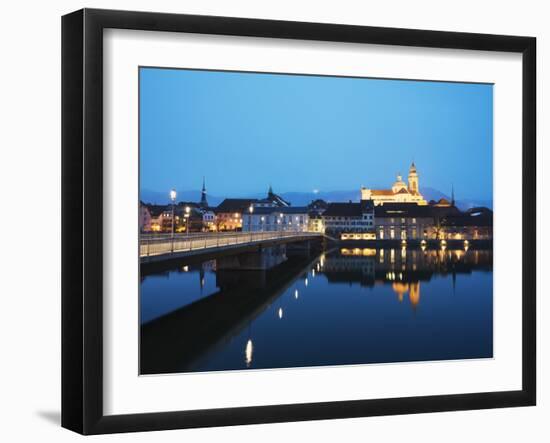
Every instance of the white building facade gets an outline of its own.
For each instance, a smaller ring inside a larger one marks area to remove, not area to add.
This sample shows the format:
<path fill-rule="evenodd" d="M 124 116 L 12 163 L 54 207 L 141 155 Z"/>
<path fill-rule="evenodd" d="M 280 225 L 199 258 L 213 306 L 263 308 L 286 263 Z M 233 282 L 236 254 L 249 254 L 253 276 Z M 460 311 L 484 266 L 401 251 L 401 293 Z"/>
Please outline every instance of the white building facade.
<path fill-rule="evenodd" d="M 308 231 L 309 218 L 307 207 L 255 207 L 252 212 L 243 214 L 242 231 L 247 232 L 289 231 L 304 232 Z"/>

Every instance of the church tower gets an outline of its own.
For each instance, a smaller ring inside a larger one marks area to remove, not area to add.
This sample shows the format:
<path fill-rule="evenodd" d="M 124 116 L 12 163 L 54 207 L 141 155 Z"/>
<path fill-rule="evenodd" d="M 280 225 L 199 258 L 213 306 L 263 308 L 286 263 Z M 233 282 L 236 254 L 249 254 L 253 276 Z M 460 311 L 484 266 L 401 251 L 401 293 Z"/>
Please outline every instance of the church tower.
<path fill-rule="evenodd" d="M 416 167 L 413 160 L 409 170 L 408 181 L 408 188 L 409 192 L 414 193 L 419 193 L 418 176 L 417 172 Z"/>
<path fill-rule="evenodd" d="M 206 197 L 205 178 L 203 176 L 203 182 L 201 194 L 200 206 L 204 208 L 207 208 L 208 206 L 207 198 Z"/>

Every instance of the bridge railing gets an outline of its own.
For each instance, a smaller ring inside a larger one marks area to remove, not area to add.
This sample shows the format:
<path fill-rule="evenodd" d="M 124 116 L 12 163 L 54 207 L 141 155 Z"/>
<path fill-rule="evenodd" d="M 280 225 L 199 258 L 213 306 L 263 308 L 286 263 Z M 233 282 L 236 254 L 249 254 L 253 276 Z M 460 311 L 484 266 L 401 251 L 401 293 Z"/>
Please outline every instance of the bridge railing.
<path fill-rule="evenodd" d="M 232 245 L 249 244 L 292 237 L 315 237 L 320 235 L 319 233 L 292 231 L 267 231 L 265 232 L 247 232 L 203 234 L 195 234 L 187 236 L 178 235 L 173 237 L 158 237 L 142 236 L 140 239 L 140 256 L 143 257 L 171 253 L 225 247 Z"/>

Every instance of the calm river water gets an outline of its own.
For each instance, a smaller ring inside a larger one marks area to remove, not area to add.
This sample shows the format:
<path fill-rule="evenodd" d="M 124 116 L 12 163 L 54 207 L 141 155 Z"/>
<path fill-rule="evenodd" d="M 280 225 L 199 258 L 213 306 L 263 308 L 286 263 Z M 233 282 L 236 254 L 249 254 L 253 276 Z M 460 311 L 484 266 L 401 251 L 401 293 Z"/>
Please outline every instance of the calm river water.
<path fill-rule="evenodd" d="M 341 248 L 320 253 L 306 252 L 272 251 L 271 256 L 260 260 L 242 256 L 179 265 L 163 269 L 142 269 L 140 304 L 141 330 L 140 356 L 142 374 L 315 366 L 455 359 L 490 358 L 493 353 L 493 323 L 492 252 L 485 250 L 448 250 Z"/>

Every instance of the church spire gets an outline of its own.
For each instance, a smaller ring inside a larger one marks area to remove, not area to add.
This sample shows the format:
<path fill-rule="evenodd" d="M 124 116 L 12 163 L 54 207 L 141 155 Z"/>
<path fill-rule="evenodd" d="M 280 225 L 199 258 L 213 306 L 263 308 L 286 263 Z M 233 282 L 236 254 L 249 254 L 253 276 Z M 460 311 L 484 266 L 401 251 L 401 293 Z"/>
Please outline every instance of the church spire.
<path fill-rule="evenodd" d="M 413 158 L 413 160 L 409 169 L 408 180 L 408 187 L 409 191 L 415 194 L 420 192 L 419 191 L 418 174 Z"/>
<path fill-rule="evenodd" d="M 206 196 L 205 178 L 203 175 L 203 181 L 201 195 L 200 206 L 205 208 L 208 207 L 208 204 Z"/>
<path fill-rule="evenodd" d="M 268 197 L 269 197 L 273 196 L 274 192 L 273 191 L 271 183 L 269 186 L 268 193 Z"/>

